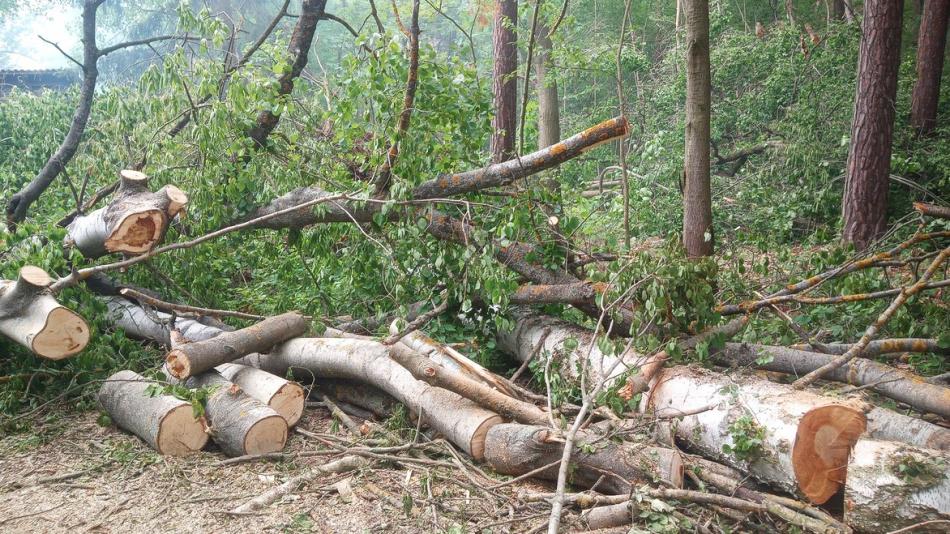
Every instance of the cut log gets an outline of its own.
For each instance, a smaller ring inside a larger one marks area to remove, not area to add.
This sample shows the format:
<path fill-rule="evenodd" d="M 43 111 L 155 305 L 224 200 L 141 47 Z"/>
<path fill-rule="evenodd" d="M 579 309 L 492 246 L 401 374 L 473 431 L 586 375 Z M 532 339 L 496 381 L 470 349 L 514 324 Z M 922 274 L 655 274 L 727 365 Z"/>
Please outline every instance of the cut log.
<path fill-rule="evenodd" d="M 227 363 L 215 368 L 225 379 L 239 386 L 246 394 L 270 407 L 284 418 L 290 427 L 294 426 L 299 420 L 303 412 L 306 399 L 305 391 L 299 384 L 256 368 L 237 364 Z"/>
<path fill-rule="evenodd" d="M 496 337 L 500 349 L 511 355 L 517 360 L 523 362 L 536 355 L 549 354 L 559 363 L 559 371 L 565 378 L 579 383 L 582 369 L 587 368 L 587 384 L 597 384 L 602 378 L 607 381 L 605 390 L 614 385 L 630 370 L 635 370 L 648 359 L 630 349 L 620 356 L 609 355 L 602 352 L 596 343 L 592 343 L 593 335 L 591 331 L 569 322 L 548 316 L 535 315 L 522 309 L 514 314 L 515 326 L 510 332 L 499 331 Z M 576 348 L 567 351 L 569 339 Z"/>
<path fill-rule="evenodd" d="M 683 475 L 683 464 L 681 456 L 675 449 L 649 446 L 628 442 L 617 443 L 580 432 L 571 461 L 573 469 L 570 484 L 588 489 L 600 480 L 597 490 L 602 493 L 619 494 L 630 493 L 631 485 L 650 484 L 660 481 L 673 487 L 682 487 Z M 548 427 L 516 424 L 500 424 L 492 427 L 488 432 L 485 445 L 485 460 L 497 472 L 509 475 L 520 475 L 540 469 L 533 477 L 556 481 L 558 474 L 558 463 L 562 456 L 564 440 Z"/>
<path fill-rule="evenodd" d="M 391 357 L 410 372 L 414 377 L 432 386 L 454 392 L 465 398 L 470 399 L 508 419 L 512 419 L 521 423 L 537 425 L 548 425 L 551 418 L 545 411 L 530 403 L 516 399 L 492 388 L 480 381 L 470 378 L 460 370 L 448 369 L 401 343 L 396 343 L 390 347 Z"/>
<path fill-rule="evenodd" d="M 88 343 L 90 334 L 88 325 L 79 315 L 59 304 L 47 290 L 52 281 L 48 274 L 41 268 L 27 265 L 21 268 L 17 281 L 0 281 L 0 332 L 41 357 L 56 360 L 72 356 L 82 351 Z"/>
<path fill-rule="evenodd" d="M 204 417 L 194 417 L 193 409 L 190 403 L 169 395 L 150 396 L 146 390 L 154 383 L 131 371 L 126 370 L 113 374 L 102 385 L 98 394 L 98 402 L 117 426 L 136 435 L 161 454 L 181 456 L 197 452 L 204 447 L 208 439 L 207 425 Z"/>
<path fill-rule="evenodd" d="M 920 353 L 929 353 L 950 355 L 950 348 L 940 346 L 938 340 L 923 338 L 897 338 L 871 341 L 862 351 L 861 356 L 866 358 L 886 354 L 896 354 L 909 352 Z M 842 355 L 852 348 L 852 344 L 842 343 L 816 343 L 814 347 L 826 354 Z M 790 347 L 793 349 L 805 351 L 814 350 L 807 344 L 797 344 Z"/>
<path fill-rule="evenodd" d="M 900 442 L 922 448 L 946 451 L 950 451 L 950 429 L 917 418 L 880 407 L 874 407 L 865 413 L 868 421 L 867 433 L 870 438 L 878 440 Z"/>
<path fill-rule="evenodd" d="M 200 374 L 221 364 L 230 362 L 252 353 L 265 352 L 278 343 L 305 334 L 310 324 L 302 315 L 292 312 L 266 319 L 252 326 L 239 330 L 224 332 L 208 340 L 189 343 L 173 349 L 166 356 L 166 366 L 171 375 L 179 379 L 183 379 Z"/>
<path fill-rule="evenodd" d="M 927 521 L 950 519 L 950 458 L 947 454 L 891 442 L 861 439 L 855 444 L 852 459 L 848 467 L 844 498 L 845 502 L 844 521 L 856 530 L 868 532 L 883 532 L 894 531 Z"/>
<path fill-rule="evenodd" d="M 169 222 L 183 210 L 188 200 L 187 195 L 173 185 L 167 185 L 155 193 L 148 189 L 148 177 L 139 171 L 123 170 L 120 174 L 120 184 L 115 197 L 109 205 L 84 216 L 77 217 L 68 225 L 66 243 L 75 246 L 88 258 L 96 258 L 108 253 L 121 252 L 131 254 L 141 254 L 150 250 L 164 238 Z"/>
<path fill-rule="evenodd" d="M 167 347 L 171 347 L 171 332 L 173 328 L 179 331 L 183 337 L 193 342 L 211 339 L 223 331 L 216 327 L 207 325 L 193 319 L 177 318 L 171 325 L 172 315 L 154 310 L 147 311 L 135 303 L 120 297 L 104 297 L 102 301 L 106 302 L 109 312 L 108 320 L 115 326 L 123 330 L 127 336 L 137 339 L 151 341 Z"/>
<path fill-rule="evenodd" d="M 873 391 L 907 404 L 915 409 L 936 414 L 950 419 L 950 388 L 928 382 L 923 378 L 885 364 L 862 358 L 854 358 L 842 366 L 829 372 L 822 378 L 860 386 L 869 386 Z M 727 343 L 724 349 L 713 356 L 718 364 L 750 367 L 796 375 L 806 374 L 831 362 L 834 356 L 773 346 Z"/>
<path fill-rule="evenodd" d="M 506 395 L 517 398 L 517 395 L 508 382 L 454 349 L 439 343 L 418 331 L 414 331 L 401 338 L 400 343 L 425 356 L 446 368 L 480 382 L 489 387 L 496 389 Z M 393 323 L 390 327 L 390 333 L 398 332 L 397 324 Z"/>
<path fill-rule="evenodd" d="M 275 347 L 268 355 L 255 354 L 238 361 L 284 377 L 289 370 L 302 380 L 315 377 L 352 379 L 369 384 L 387 393 L 406 406 L 447 439 L 478 460 L 483 459 L 485 435 L 491 427 L 501 422 L 501 417 L 452 392 L 430 386 L 414 378 L 411 373 L 391 358 L 389 348 L 376 341 L 344 338 L 295 338 Z"/>
<path fill-rule="evenodd" d="M 676 436 L 704 456 L 748 472 L 757 479 L 793 494 L 802 495 L 819 505 L 829 499 L 842 484 L 841 474 L 846 468 L 850 447 L 866 429 L 866 419 L 860 411 L 825 397 L 753 376 L 726 376 L 697 368 L 681 366 L 665 369 L 657 375 L 649 394 L 644 396 L 640 409 L 665 417 L 688 413 L 674 423 Z M 745 452 L 731 452 L 742 447 L 741 441 L 747 445 Z"/>
<path fill-rule="evenodd" d="M 238 386 L 214 371 L 210 371 L 188 379 L 184 384 L 190 388 L 210 387 L 214 389 L 207 401 L 206 411 L 212 439 L 229 457 L 277 452 L 283 449 L 288 436 L 288 424 L 281 415 L 260 401 L 248 395 Z"/>

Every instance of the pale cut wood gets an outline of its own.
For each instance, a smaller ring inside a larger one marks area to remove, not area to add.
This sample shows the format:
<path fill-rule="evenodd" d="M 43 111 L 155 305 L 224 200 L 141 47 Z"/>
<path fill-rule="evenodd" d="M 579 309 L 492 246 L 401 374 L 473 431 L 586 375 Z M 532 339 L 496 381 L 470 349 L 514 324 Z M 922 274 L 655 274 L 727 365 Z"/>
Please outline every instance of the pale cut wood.
<path fill-rule="evenodd" d="M 98 394 L 98 402 L 117 426 L 136 435 L 161 454 L 179 456 L 187 455 L 201 450 L 208 441 L 208 428 L 204 417 L 194 417 L 193 409 L 190 403 L 169 395 L 150 396 L 146 390 L 155 383 L 131 371 L 125 370 L 111 375 L 102 385 Z"/>
<path fill-rule="evenodd" d="M 244 329 L 221 333 L 212 339 L 190 343 L 174 348 L 166 354 L 166 367 L 173 376 L 179 379 L 183 379 L 200 374 L 221 364 L 231 362 L 248 354 L 268 351 L 276 344 L 304 334 L 308 329 L 309 323 L 301 314 L 290 312 L 267 319 Z"/>
<path fill-rule="evenodd" d="M 90 335 L 89 328 L 84 319 L 74 312 L 59 304 L 46 288 L 51 284 L 51 279 L 45 271 L 38 267 L 28 265 L 21 268 L 17 281 L 8 281 L 0 280 L 0 332 L 41 357 L 54 360 L 70 357 L 82 351 L 87 345 Z"/>
<path fill-rule="evenodd" d="M 848 469 L 844 496 L 845 502 L 844 521 L 858 531 L 869 532 L 887 532 L 911 526 L 925 521 L 950 518 L 950 455 L 944 452 L 918 448 L 894 442 L 861 439 L 855 444 Z M 900 471 L 902 466 L 914 466 L 912 470 Z"/>
<path fill-rule="evenodd" d="M 577 448 L 571 458 L 573 485 L 589 488 L 600 480 L 597 490 L 603 493 L 618 494 L 630 493 L 631 487 L 659 480 L 673 487 L 682 487 L 683 477 L 683 463 L 680 453 L 674 449 L 629 442 L 616 443 L 608 440 L 601 440 L 580 432 L 576 442 Z M 556 480 L 565 440 L 551 429 L 544 427 L 511 423 L 495 425 L 488 432 L 485 445 L 485 460 L 495 470 L 506 475 L 520 475 L 549 466 L 532 476 L 539 479 Z"/>
<path fill-rule="evenodd" d="M 96 258 L 108 253 L 120 252 L 130 254 L 142 254 L 152 249 L 163 239 L 169 223 L 183 210 L 188 201 L 187 195 L 174 185 L 167 185 L 155 193 L 149 190 L 147 176 L 140 172 L 132 170 L 122 170 L 120 174 L 120 183 L 117 193 L 110 204 L 87 215 L 76 217 L 67 228 L 67 244 L 76 246 L 85 257 Z"/>
<path fill-rule="evenodd" d="M 295 338 L 275 347 L 268 355 L 255 354 L 236 362 L 260 368 L 283 377 L 290 370 L 298 379 L 317 378 L 339 378 L 357 380 L 375 386 L 405 405 L 431 427 L 478 461 L 484 457 L 485 436 L 489 428 L 502 421 L 501 417 L 452 392 L 430 386 L 414 378 L 410 372 L 390 358 L 389 348 L 376 341 L 361 339 L 337 338 Z"/>
<path fill-rule="evenodd" d="M 227 380 L 217 372 L 211 371 L 191 378 L 184 384 L 190 388 L 211 387 L 215 389 L 208 399 L 206 409 L 212 439 L 229 457 L 277 452 L 283 449 L 288 436 L 288 426 L 286 420 L 274 410 L 243 392 L 241 388 Z"/>
<path fill-rule="evenodd" d="M 282 416 L 290 427 L 294 426 L 299 420 L 302 415 L 306 399 L 306 393 L 301 385 L 291 381 L 259 369 L 238 364 L 226 363 L 215 368 L 225 379 L 239 386 L 245 393 L 267 405 Z"/>
<path fill-rule="evenodd" d="M 819 505 L 825 492 L 804 491 L 799 487 L 800 481 L 811 488 L 820 486 L 824 491 L 841 482 L 840 473 L 846 470 L 847 455 L 841 452 L 849 449 L 866 424 L 860 411 L 840 401 L 805 391 L 797 391 L 787 385 L 773 383 L 762 378 L 734 373 L 728 376 L 693 367 L 680 366 L 665 369 L 659 373 L 641 403 L 641 411 L 651 411 L 661 416 L 674 417 L 685 413 L 674 422 L 676 436 L 702 455 L 747 472 L 760 481 L 777 487 L 791 494 L 817 498 L 812 501 Z M 735 447 L 735 423 L 742 417 L 749 417 L 763 433 L 761 446 L 749 459 L 743 459 L 724 450 L 724 446 Z M 823 463 L 795 466 L 794 458 L 822 458 Z M 803 419 L 811 439 L 805 440 L 799 432 Z M 806 418 L 810 412 L 820 408 L 826 410 Z M 797 478 L 795 473 L 807 474 L 806 478 Z M 807 450 L 813 444 L 816 450 Z"/>

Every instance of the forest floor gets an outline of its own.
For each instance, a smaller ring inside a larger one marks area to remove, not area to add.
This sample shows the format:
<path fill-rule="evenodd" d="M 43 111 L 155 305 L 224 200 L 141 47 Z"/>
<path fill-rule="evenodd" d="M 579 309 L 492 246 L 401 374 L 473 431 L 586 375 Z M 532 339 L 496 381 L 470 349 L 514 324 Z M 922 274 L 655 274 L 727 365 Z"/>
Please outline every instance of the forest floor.
<path fill-rule="evenodd" d="M 289 438 L 286 450 L 289 461 L 218 465 L 225 455 L 211 450 L 184 458 L 162 457 L 132 436 L 111 427 L 99 426 L 96 412 L 72 413 L 34 426 L 29 432 L 0 438 L 0 532 L 111 532 L 120 533 L 168 532 L 185 533 L 228 532 L 454 532 L 528 530 L 543 519 L 499 509 L 480 496 L 477 487 L 466 488 L 460 473 L 423 465 L 376 463 L 370 468 L 346 474 L 325 476 L 258 513 L 236 516 L 227 511 L 312 466 L 327 463 L 332 456 L 293 456 L 327 447 L 294 431 Z M 320 435 L 348 438 L 344 429 L 337 430 L 325 408 L 308 409 L 298 427 Z M 520 490 L 551 491 L 547 487 L 531 481 L 505 487 L 506 495 Z M 342 481 L 352 489 L 352 495 L 342 495 L 333 485 Z M 512 517 L 532 518 L 518 527 Z"/>

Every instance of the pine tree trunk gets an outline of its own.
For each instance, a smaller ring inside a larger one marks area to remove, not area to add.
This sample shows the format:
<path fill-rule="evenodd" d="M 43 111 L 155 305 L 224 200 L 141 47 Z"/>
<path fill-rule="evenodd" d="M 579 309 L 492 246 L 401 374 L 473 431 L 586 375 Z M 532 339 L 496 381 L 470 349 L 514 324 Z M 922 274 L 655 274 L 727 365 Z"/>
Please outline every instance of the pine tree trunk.
<path fill-rule="evenodd" d="M 549 72 L 552 43 L 549 34 L 550 29 L 545 25 L 540 25 L 537 38 L 538 55 L 536 65 L 536 80 L 538 95 L 538 145 L 539 149 L 547 147 L 559 142 L 561 137 L 557 81 Z"/>
<path fill-rule="evenodd" d="M 911 116 L 911 124 L 922 135 L 931 132 L 936 125 L 937 111 L 941 78 L 944 59 L 948 21 L 950 17 L 950 0 L 927 0 L 921 17 L 917 53 L 917 80 L 913 90 Z"/>
<path fill-rule="evenodd" d="M 514 143 L 516 130 L 517 70 L 517 0 L 496 0 L 492 35 L 494 55 L 493 80 L 494 109 L 495 113 L 492 124 L 493 130 L 491 141 L 492 162 L 498 163 L 509 159 L 514 156 Z"/>
<path fill-rule="evenodd" d="M 685 176 L 684 198 L 683 240 L 688 256 L 697 257 L 712 255 L 713 250 L 710 178 L 710 111 L 711 101 L 709 35 L 709 17 L 708 0 L 686 0 L 687 47 L 687 86 L 684 172 Z"/>
<path fill-rule="evenodd" d="M 862 250 L 886 231 L 889 176 L 899 61 L 903 2 L 898 0 L 870 0 L 865 3 L 863 31 L 859 56 L 857 91 L 851 133 L 851 139 L 843 204 L 843 240 Z"/>

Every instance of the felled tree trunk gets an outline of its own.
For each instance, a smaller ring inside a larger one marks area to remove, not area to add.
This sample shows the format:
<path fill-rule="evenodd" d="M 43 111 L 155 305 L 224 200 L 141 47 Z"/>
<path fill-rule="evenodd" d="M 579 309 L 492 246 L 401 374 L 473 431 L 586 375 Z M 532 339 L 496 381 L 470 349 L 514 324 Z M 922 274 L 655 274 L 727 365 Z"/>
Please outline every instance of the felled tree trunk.
<path fill-rule="evenodd" d="M 285 340 L 305 334 L 310 324 L 301 314 L 291 312 L 268 318 L 250 327 L 229 332 L 223 332 L 212 339 L 185 344 L 171 350 L 166 356 L 166 366 L 170 374 L 179 379 L 185 379 L 211 369 L 221 364 L 231 362 L 248 354 L 266 351 Z"/>
<path fill-rule="evenodd" d="M 950 451 L 950 429 L 933 424 L 916 417 L 902 414 L 885 408 L 874 407 L 865 413 L 868 421 L 867 432 L 868 437 L 879 440 L 899 442 L 923 448 L 945 451 Z"/>
<path fill-rule="evenodd" d="M 172 185 L 167 185 L 155 193 L 148 189 L 148 177 L 139 171 L 123 170 L 120 174 L 120 184 L 115 197 L 109 205 L 84 216 L 77 217 L 68 225 L 66 242 L 75 246 L 88 258 L 96 258 L 108 253 L 142 254 L 150 250 L 163 239 L 169 223 L 183 210 L 189 198 L 179 189 Z"/>
<path fill-rule="evenodd" d="M 172 316 L 166 313 L 153 310 L 147 311 L 135 303 L 120 297 L 106 297 L 102 299 L 106 304 L 109 310 L 109 320 L 117 327 L 125 331 L 126 335 L 133 338 L 152 341 L 167 347 L 172 347 L 171 334 L 172 328 L 179 331 L 184 338 L 193 342 L 206 340 L 214 337 L 221 333 L 221 329 L 204 324 L 196 320 L 183 318 L 177 318 L 172 326 L 171 322 Z"/>
<path fill-rule="evenodd" d="M 401 338 L 400 343 L 454 372 L 465 376 L 497 390 L 506 395 L 513 397 L 517 397 L 516 393 L 507 382 L 454 349 L 439 343 L 418 331 L 414 331 Z M 398 329 L 394 323 L 390 328 L 391 333 L 398 333 Z"/>
<path fill-rule="evenodd" d="M 251 397 L 265 404 L 282 416 L 290 427 L 294 426 L 299 420 L 303 413 L 306 397 L 303 387 L 296 383 L 259 369 L 238 364 L 226 363 L 215 368 L 225 379 L 235 384 Z"/>
<path fill-rule="evenodd" d="M 844 521 L 855 530 L 869 532 L 884 532 L 893 531 L 926 521 L 950 518 L 950 478 L 947 467 L 950 463 L 950 456 L 932 450 L 920 449 L 897 443 L 862 439 L 854 447 L 852 460 L 848 467 L 845 489 L 845 502 Z"/>
<path fill-rule="evenodd" d="M 803 495 L 816 504 L 822 504 L 839 490 L 851 447 L 866 428 L 866 419 L 860 411 L 822 396 L 750 376 L 727 376 L 696 368 L 682 366 L 665 369 L 656 376 L 648 396 L 644 396 L 641 407 L 645 411 L 652 410 L 656 415 L 675 418 L 675 435 L 704 456 L 748 472 L 760 481 L 771 484 L 791 494 Z"/>
<path fill-rule="evenodd" d="M 571 484 L 582 487 L 589 488 L 603 477 L 596 489 L 603 493 L 620 494 L 629 492 L 632 485 L 651 483 L 655 480 L 660 480 L 674 487 L 682 487 L 683 475 L 683 464 L 681 456 L 676 449 L 648 446 L 626 442 L 617 443 L 582 434 L 578 436 L 577 446 L 570 460 L 573 466 Z M 554 431 L 547 427 L 515 424 L 499 424 L 488 430 L 485 446 L 485 459 L 494 470 L 507 475 L 519 475 L 549 466 L 533 476 L 540 479 L 557 480 L 558 462 L 562 456 L 564 440 L 556 435 Z"/>
<path fill-rule="evenodd" d="M 0 281 L 0 332 L 30 350 L 37 355 L 48 359 L 59 360 L 76 354 L 84 349 L 88 342 L 90 333 L 87 323 L 76 313 L 60 305 L 46 289 L 52 282 L 48 274 L 39 267 L 25 266 L 20 269 L 18 280 L 14 281 Z"/>
<path fill-rule="evenodd" d="M 210 425 L 211 438 L 228 456 L 237 456 L 277 452 L 283 449 L 288 436 L 288 425 L 286 420 L 278 413 L 260 401 L 246 394 L 240 387 L 224 378 L 221 374 L 212 371 L 193 377 L 184 383 L 189 388 L 211 387 L 215 389 L 207 400 L 206 412 Z"/>
<path fill-rule="evenodd" d="M 574 381 L 580 381 L 580 371 L 586 367 L 588 384 L 597 384 L 602 379 L 607 380 L 606 389 L 619 381 L 628 370 L 635 369 L 646 361 L 645 357 L 630 350 L 619 356 L 604 354 L 592 340 L 593 334 L 589 330 L 565 321 L 548 316 L 541 316 L 519 311 L 515 315 L 515 326 L 511 332 L 499 332 L 496 336 L 499 348 L 523 362 L 530 358 L 541 358 L 546 353 L 551 355 L 557 363 L 557 369 L 564 377 Z M 572 344 L 575 348 L 567 350 Z"/>
<path fill-rule="evenodd" d="M 502 421 L 499 416 L 452 392 L 430 386 L 414 378 L 411 373 L 391 358 L 389 348 L 376 341 L 342 338 L 295 338 L 277 346 L 269 355 L 253 354 L 237 362 L 260 368 L 283 377 L 289 371 L 304 380 L 311 377 L 352 379 L 367 383 L 384 391 L 406 406 L 434 429 L 474 458 L 480 460 L 484 457 L 485 435 L 490 428 Z"/>
<path fill-rule="evenodd" d="M 873 391 L 907 404 L 918 410 L 934 413 L 950 419 L 950 388 L 928 383 L 922 378 L 890 366 L 864 358 L 854 358 L 844 365 L 829 372 L 822 378 L 862 386 L 870 386 Z M 714 360 L 723 365 L 735 365 L 797 375 L 804 375 L 819 368 L 833 360 L 835 356 L 774 346 L 727 343 L 724 349 L 714 355 Z"/>
<path fill-rule="evenodd" d="M 150 396 L 147 391 L 152 382 L 133 372 L 126 370 L 113 374 L 102 385 L 98 394 L 98 402 L 116 425 L 136 435 L 161 454 L 181 456 L 193 453 L 202 449 L 208 441 L 207 425 L 204 417 L 194 417 L 192 404 L 169 395 Z"/>
<path fill-rule="evenodd" d="M 365 410 L 378 417 L 383 418 L 391 416 L 399 403 L 389 394 L 373 386 L 352 380 L 336 379 L 316 379 L 313 383 L 320 391 L 333 397 L 337 400 Z"/>

